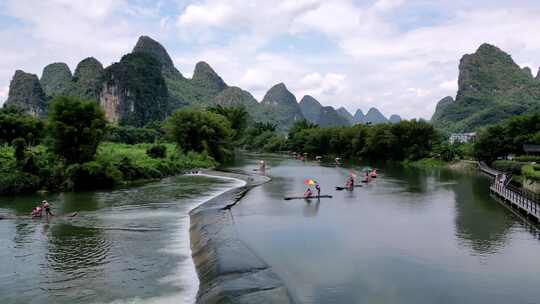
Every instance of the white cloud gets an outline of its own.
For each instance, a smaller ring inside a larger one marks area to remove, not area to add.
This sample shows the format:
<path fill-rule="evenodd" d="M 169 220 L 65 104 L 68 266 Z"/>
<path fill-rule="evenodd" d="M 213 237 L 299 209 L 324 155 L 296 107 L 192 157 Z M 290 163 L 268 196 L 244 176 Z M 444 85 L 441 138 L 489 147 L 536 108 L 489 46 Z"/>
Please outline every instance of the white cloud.
<path fill-rule="evenodd" d="M 321 96 L 331 97 L 337 95 L 345 90 L 346 86 L 345 82 L 346 75 L 342 74 L 332 73 L 328 73 L 324 75 L 314 72 L 306 75 L 300 80 L 298 90 L 299 98 L 304 95 L 308 95 Z"/>
<path fill-rule="evenodd" d="M 540 43 L 536 32 L 540 25 L 540 4 L 527 1 L 512 2 L 480 0 L 472 2 L 443 0 L 435 4 L 420 0 L 377 0 L 371 1 L 335 0 L 330 1 L 316 0 L 188 0 L 180 2 L 164 0 L 147 6 L 136 5 L 130 0 L 71 1 L 65 0 L 10 0 L 0 5 L 6 15 L 18 20 L 19 25 L 0 30 L 0 39 L 11 42 L 0 47 L 0 87 L 7 86 L 16 68 L 39 74 L 46 63 L 65 60 L 72 68 L 85 56 L 94 56 L 107 65 L 129 51 L 140 34 L 150 35 L 163 43 L 184 75 L 190 75 L 197 60 L 207 61 L 230 85 L 237 85 L 252 92 L 259 100 L 273 84 L 284 82 L 298 98 L 309 93 L 326 105 L 345 106 L 351 111 L 377 106 L 385 114 L 398 113 L 405 117 L 430 117 L 439 99 L 456 92 L 459 60 L 464 53 L 471 53 L 483 42 L 493 43 L 514 56 L 516 62 L 527 63 L 535 73 L 539 64 Z"/>
<path fill-rule="evenodd" d="M 9 88 L 7 86 L 5 87 L 1 87 L 0 90 L 0 106 L 7 100 Z"/>

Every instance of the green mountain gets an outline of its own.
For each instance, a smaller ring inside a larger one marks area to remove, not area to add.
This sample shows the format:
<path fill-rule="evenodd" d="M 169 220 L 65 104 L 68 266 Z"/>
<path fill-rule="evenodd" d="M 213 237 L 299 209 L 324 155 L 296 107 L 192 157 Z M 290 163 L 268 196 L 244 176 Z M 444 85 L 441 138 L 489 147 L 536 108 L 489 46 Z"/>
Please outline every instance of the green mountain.
<path fill-rule="evenodd" d="M 66 90 L 70 87 L 72 79 L 72 74 L 67 64 L 60 62 L 47 65 L 43 70 L 41 78 L 40 83 L 46 95 L 51 96 L 61 95 L 65 94 Z"/>
<path fill-rule="evenodd" d="M 330 106 L 327 106 L 320 109 L 320 111 L 319 116 L 318 114 L 317 124 L 322 127 L 335 127 L 346 126 L 350 125 L 348 120 L 340 115 L 334 108 Z"/>
<path fill-rule="evenodd" d="M 66 63 L 52 63 L 45 67 L 40 81 L 35 75 L 17 71 L 10 86 L 10 92 L 6 106 L 13 105 L 24 109 L 30 114 L 42 116 L 47 112 L 47 100 L 57 95 L 75 96 L 83 99 L 96 100 L 103 108 L 109 121 L 116 123 L 143 126 L 150 122 L 163 119 L 174 110 L 186 106 L 205 107 L 217 104 L 227 106 L 244 105 L 252 118 L 256 121 L 275 123 L 280 131 L 286 131 L 296 121 L 306 118 L 323 126 L 332 126 L 349 125 L 360 116 L 364 116 L 359 110 L 354 117 L 343 107 L 337 111 L 331 107 L 324 107 L 311 96 L 304 96 L 299 104 L 294 96 L 283 83 L 277 84 L 268 91 L 260 103 L 248 92 L 236 87 L 229 87 L 226 83 L 212 68 L 208 63 L 202 61 L 196 64 L 192 79 L 184 77 L 176 67 L 166 49 L 158 42 L 147 36 L 140 36 L 131 53 L 122 57 L 120 61 L 104 69 L 101 63 L 93 57 L 86 58 L 78 64 L 73 75 Z"/>
<path fill-rule="evenodd" d="M 482 44 L 474 54 L 467 54 L 462 57 L 459 67 L 458 90 L 455 101 L 451 102 L 449 99 L 439 104 L 432 118 L 432 123 L 438 128 L 454 132 L 473 131 L 480 127 L 497 123 L 512 116 L 527 112 L 540 110 L 540 82 L 534 79 L 529 69 L 522 69 L 514 62 L 510 55 L 496 47 L 488 44 Z"/>
<path fill-rule="evenodd" d="M 307 95 L 303 97 L 299 103 L 299 106 L 304 117 L 305 118 L 311 122 L 316 123 L 318 122 L 319 116 L 321 111 L 323 107 L 316 99 L 309 95 Z"/>
<path fill-rule="evenodd" d="M 355 113 L 353 119 L 354 117 L 354 124 L 359 124 L 363 123 L 365 115 L 364 114 L 362 111 L 363 110 L 358 109 Z"/>
<path fill-rule="evenodd" d="M 47 98 L 36 75 L 17 70 L 14 75 L 10 83 L 8 98 L 3 107 L 16 107 L 31 115 L 38 117 L 42 117 L 46 115 L 47 107 Z"/>
<path fill-rule="evenodd" d="M 199 88 L 201 92 L 203 92 L 208 96 L 201 96 L 201 98 L 207 101 L 211 100 L 211 98 L 216 96 L 219 93 L 227 88 L 226 84 L 220 76 L 212 69 L 208 63 L 200 61 L 196 64 L 194 73 L 192 78 L 192 82 L 195 86 Z"/>
<path fill-rule="evenodd" d="M 304 119 L 302 113 L 294 95 L 289 91 L 283 83 L 279 83 L 272 87 L 265 95 L 261 103 L 263 114 L 269 122 L 275 123 L 280 131 L 286 131 L 296 121 Z"/>
<path fill-rule="evenodd" d="M 163 76 L 166 82 L 170 98 L 170 105 L 172 110 L 188 105 L 210 105 L 213 99 L 222 91 L 227 88 L 226 84 L 218 74 L 205 62 L 200 62 L 196 64 L 192 79 L 185 78 L 174 66 L 172 59 L 164 47 L 158 42 L 147 36 L 141 36 L 133 49 L 132 53 L 145 53 L 155 58 L 161 63 Z"/>
<path fill-rule="evenodd" d="M 165 48 L 158 42 L 151 38 L 147 36 L 140 36 L 137 42 L 132 51 L 132 53 L 143 53 L 151 56 L 155 58 L 160 64 L 162 68 L 163 74 L 167 77 L 175 79 L 179 79 L 184 78 L 182 74 L 175 68 L 172 60 Z"/>
<path fill-rule="evenodd" d="M 355 120 L 353 115 L 346 109 L 344 107 L 340 107 L 337 111 L 340 116 L 344 118 L 348 121 L 349 125 L 353 125 L 355 124 Z"/>
<path fill-rule="evenodd" d="M 126 55 L 122 57 L 121 61 L 110 66 L 105 69 L 103 77 L 104 84 L 100 96 L 100 104 L 105 112 L 107 119 L 111 122 L 136 126 L 141 127 L 153 121 L 161 121 L 166 118 L 169 113 L 169 97 L 167 87 L 163 76 L 160 62 L 153 56 L 140 52 Z"/>
<path fill-rule="evenodd" d="M 450 96 L 446 96 L 448 97 L 445 97 L 438 102 L 434 113 L 431 120 L 434 121 L 435 121 L 439 120 L 441 115 L 445 112 L 445 108 L 450 105 L 454 103 L 454 98 Z"/>
<path fill-rule="evenodd" d="M 103 71 L 104 70 L 102 65 L 97 59 L 90 57 L 81 61 L 77 66 L 73 77 L 71 83 L 65 92 L 66 95 L 79 97 L 79 98 L 91 100 L 99 100 L 99 92 L 101 91 Z"/>
<path fill-rule="evenodd" d="M 373 107 L 369 109 L 369 110 L 366 114 L 362 120 L 362 123 L 367 124 L 367 123 L 374 124 L 388 123 L 388 121 L 384 115 L 377 109 Z"/>
<path fill-rule="evenodd" d="M 237 87 L 228 87 L 213 98 L 211 105 L 234 106 L 244 106 L 247 111 L 250 115 L 253 120 L 258 121 L 264 121 L 268 120 L 264 116 L 262 107 L 252 95 L 248 92 Z"/>
<path fill-rule="evenodd" d="M 388 120 L 391 123 L 397 123 L 401 122 L 402 119 L 401 116 L 397 115 L 398 114 L 394 114 L 390 116 Z"/>

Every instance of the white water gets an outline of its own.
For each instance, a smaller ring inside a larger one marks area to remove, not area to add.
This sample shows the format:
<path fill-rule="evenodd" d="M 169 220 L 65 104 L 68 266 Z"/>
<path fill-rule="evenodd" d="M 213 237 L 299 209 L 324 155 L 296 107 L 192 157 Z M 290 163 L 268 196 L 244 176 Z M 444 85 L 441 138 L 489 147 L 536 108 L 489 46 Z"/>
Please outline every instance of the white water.
<path fill-rule="evenodd" d="M 175 267 L 173 274 L 164 277 L 160 279 L 160 283 L 184 288 L 180 292 L 149 298 L 133 298 L 113 301 L 111 304 L 176 304 L 190 304 L 195 303 L 199 285 L 199 281 L 192 257 L 192 253 L 190 243 L 190 218 L 189 213 L 196 208 L 208 201 L 232 189 L 244 186 L 247 182 L 234 178 L 210 175 L 206 174 L 195 174 L 195 176 L 204 176 L 208 177 L 235 181 L 235 183 L 229 187 L 223 189 L 219 189 L 205 196 L 198 197 L 190 204 L 185 206 L 187 213 L 179 216 L 179 220 L 175 225 L 173 240 L 168 246 L 157 250 L 158 251 L 189 258 L 182 259 Z"/>

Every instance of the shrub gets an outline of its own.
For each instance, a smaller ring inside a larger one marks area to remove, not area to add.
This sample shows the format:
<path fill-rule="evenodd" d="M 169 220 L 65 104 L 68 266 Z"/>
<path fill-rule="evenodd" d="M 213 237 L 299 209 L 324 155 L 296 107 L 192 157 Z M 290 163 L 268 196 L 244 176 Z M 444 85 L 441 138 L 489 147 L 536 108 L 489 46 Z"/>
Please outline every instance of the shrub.
<path fill-rule="evenodd" d="M 20 167 L 24 166 L 25 162 L 26 142 L 23 138 L 18 137 L 12 141 L 12 145 L 14 148 L 14 156 L 16 160 L 18 166 Z"/>
<path fill-rule="evenodd" d="M 2 109 L 0 112 L 0 144 L 5 143 L 10 144 L 15 138 L 24 138 L 30 146 L 38 143 L 42 137 L 44 128 L 44 123 L 40 120 L 24 113 L 18 112 L 14 109 Z"/>
<path fill-rule="evenodd" d="M 540 165 L 526 165 L 522 167 L 522 172 L 523 176 L 529 180 L 531 180 L 536 182 L 540 182 Z"/>
<path fill-rule="evenodd" d="M 93 161 L 82 164 L 75 164 L 68 167 L 66 171 L 66 175 L 67 179 L 66 184 L 67 189 L 72 190 L 88 190 L 104 188 L 109 188 L 114 186 L 122 181 L 122 174 L 116 167 L 109 165 Z"/>
<path fill-rule="evenodd" d="M 159 131 L 155 129 L 145 128 L 139 128 L 128 126 L 107 126 L 107 133 L 104 140 L 111 142 L 130 144 L 148 143 L 152 143 L 159 139 L 160 135 Z"/>
<path fill-rule="evenodd" d="M 522 167 L 527 164 L 526 163 L 514 161 L 502 160 L 497 160 L 492 163 L 492 167 L 500 171 L 506 172 L 510 172 L 513 174 L 517 175 L 521 174 Z"/>
<path fill-rule="evenodd" d="M 513 159 L 520 162 L 540 162 L 540 156 L 531 156 L 526 155 L 522 156 L 518 156 Z"/>
<path fill-rule="evenodd" d="M 182 109 L 177 111 L 166 121 L 165 126 L 168 135 L 177 145 L 180 151 L 187 152 L 192 151 L 200 153 L 205 151 L 211 156 L 218 161 L 224 161 L 232 156 L 232 139 L 233 131 L 228 120 L 224 116 L 210 112 L 191 109 Z"/>
<path fill-rule="evenodd" d="M 146 154 L 152 158 L 159 159 L 157 158 L 161 159 L 165 158 L 167 154 L 167 149 L 165 145 L 157 144 L 156 144 L 147 149 Z"/>
<path fill-rule="evenodd" d="M 57 97 L 52 104 L 52 109 L 49 115 L 49 127 L 51 139 L 50 146 L 52 152 L 65 159 L 67 164 L 83 163 L 93 160 L 100 142 L 104 136 L 106 124 L 104 113 L 96 102 L 90 101 L 82 101 L 76 98 L 68 97 Z"/>
<path fill-rule="evenodd" d="M 17 171 L 13 171 L 11 172 L 3 172 L 0 175 L 0 194 L 16 194 L 21 193 L 34 192 L 38 190 L 40 185 L 40 181 L 39 177 L 30 174 Z"/>

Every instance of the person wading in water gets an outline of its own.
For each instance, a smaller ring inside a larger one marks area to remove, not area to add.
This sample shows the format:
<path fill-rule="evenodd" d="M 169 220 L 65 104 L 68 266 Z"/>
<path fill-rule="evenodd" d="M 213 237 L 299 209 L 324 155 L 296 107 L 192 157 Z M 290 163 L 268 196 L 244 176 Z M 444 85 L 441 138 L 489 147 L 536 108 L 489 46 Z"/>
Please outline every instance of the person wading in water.
<path fill-rule="evenodd" d="M 50 208 L 50 203 L 48 201 L 44 200 L 42 202 L 42 207 L 45 212 L 45 213 L 47 216 L 51 215 L 49 216 L 54 216 L 51 211 Z"/>

